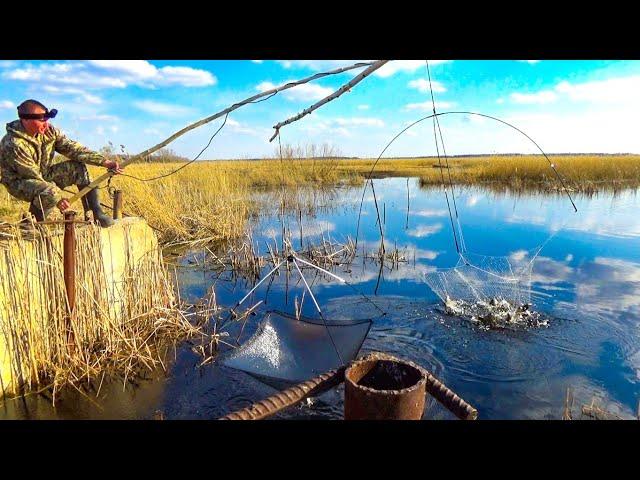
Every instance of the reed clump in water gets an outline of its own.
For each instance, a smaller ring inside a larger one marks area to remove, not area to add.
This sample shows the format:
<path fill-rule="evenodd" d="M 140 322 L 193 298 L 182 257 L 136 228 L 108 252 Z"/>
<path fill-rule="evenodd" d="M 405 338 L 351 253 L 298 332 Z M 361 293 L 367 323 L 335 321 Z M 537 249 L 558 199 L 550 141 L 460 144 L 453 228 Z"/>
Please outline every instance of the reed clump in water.
<path fill-rule="evenodd" d="M 34 234 L 27 237 L 16 227 L 4 227 L 0 250 L 0 372 L 0 395 L 22 394 L 45 388 L 51 388 L 54 396 L 61 387 L 71 385 L 75 387 L 110 373 L 124 375 L 125 380 L 141 367 L 152 369 L 163 367 L 162 346 L 167 342 L 199 334 L 198 326 L 189 321 L 174 294 L 174 288 L 155 241 L 143 243 L 150 248 L 141 254 L 131 239 L 124 240 L 123 262 L 116 266 L 98 226 L 87 225 L 76 228 L 75 308 L 70 312 L 64 278 L 63 253 L 63 239 L 59 226 L 38 226 Z"/>

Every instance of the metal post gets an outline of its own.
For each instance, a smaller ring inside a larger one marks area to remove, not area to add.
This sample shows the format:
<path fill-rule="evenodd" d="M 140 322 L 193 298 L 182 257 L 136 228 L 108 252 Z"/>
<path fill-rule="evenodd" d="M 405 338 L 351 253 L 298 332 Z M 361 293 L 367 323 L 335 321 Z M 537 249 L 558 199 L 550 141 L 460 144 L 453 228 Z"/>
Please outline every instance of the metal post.
<path fill-rule="evenodd" d="M 116 190 L 114 191 L 113 214 L 113 219 L 118 219 L 122 218 L 122 211 L 123 203 L 122 194 L 122 190 Z"/>
<path fill-rule="evenodd" d="M 76 257 L 75 253 L 76 247 L 75 228 L 74 224 L 76 213 L 75 211 L 69 211 L 64 213 L 64 219 L 63 258 L 64 279 L 68 303 L 68 308 L 67 323 L 69 343 L 74 344 L 74 339 L 71 321 L 75 306 L 75 271 Z"/>

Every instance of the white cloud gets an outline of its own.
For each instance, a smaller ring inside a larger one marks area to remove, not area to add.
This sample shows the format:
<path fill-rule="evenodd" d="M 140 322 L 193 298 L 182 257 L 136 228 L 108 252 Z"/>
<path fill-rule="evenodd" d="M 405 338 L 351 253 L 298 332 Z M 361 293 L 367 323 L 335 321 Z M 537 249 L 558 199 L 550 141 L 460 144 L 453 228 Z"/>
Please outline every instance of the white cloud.
<path fill-rule="evenodd" d="M 367 110 L 371 107 L 369 105 L 365 104 L 360 104 L 362 105 L 358 105 L 357 108 L 359 110 Z"/>
<path fill-rule="evenodd" d="M 251 135 L 258 136 L 262 138 L 267 137 L 267 136 L 271 130 L 266 128 L 262 128 L 258 129 L 251 127 L 243 123 L 241 123 L 233 119 L 227 119 L 226 123 L 230 131 L 242 134 L 246 134 Z"/>
<path fill-rule="evenodd" d="M 519 62 L 523 62 L 527 63 L 532 64 L 532 65 L 540 62 L 540 60 L 518 60 Z"/>
<path fill-rule="evenodd" d="M 76 63 L 41 64 L 37 66 L 30 64 L 25 65 L 24 67 L 4 72 L 2 77 L 14 80 L 62 85 L 77 85 L 86 88 L 124 88 L 128 85 L 122 78 L 101 74 L 87 68 L 87 65 L 81 62 L 75 62 Z"/>
<path fill-rule="evenodd" d="M 145 60 L 91 60 L 87 63 L 97 66 L 106 70 L 130 75 L 139 78 L 149 79 L 157 74 L 157 68 Z"/>
<path fill-rule="evenodd" d="M 421 225 L 407 231 L 407 234 L 412 237 L 422 238 L 436 233 L 442 229 L 443 225 L 439 223 L 432 225 Z"/>
<path fill-rule="evenodd" d="M 92 114 L 90 115 L 79 116 L 77 120 L 84 121 L 115 121 L 119 120 L 117 116 L 105 114 Z"/>
<path fill-rule="evenodd" d="M 338 125 L 343 126 L 365 126 L 384 127 L 385 124 L 383 120 L 377 118 L 369 117 L 352 117 L 350 118 L 337 118 L 332 120 Z"/>
<path fill-rule="evenodd" d="M 410 212 L 413 214 L 411 215 L 427 217 L 441 216 L 445 216 L 447 215 L 447 211 L 443 209 L 439 210 L 428 209 L 425 209 L 414 212 Z"/>
<path fill-rule="evenodd" d="M 357 60 L 283 60 L 285 61 L 279 60 L 278 63 L 287 69 L 296 68 L 305 68 L 317 71 L 332 70 L 352 65 L 356 63 L 365 62 L 369 61 Z"/>
<path fill-rule="evenodd" d="M 99 97 L 95 95 L 87 94 L 85 94 L 83 98 L 87 103 L 92 104 L 102 104 L 103 100 Z"/>
<path fill-rule="evenodd" d="M 603 80 L 593 81 L 573 84 L 567 81 L 560 82 L 551 90 L 544 90 L 532 93 L 525 93 L 515 92 L 510 95 L 511 101 L 521 104 L 546 104 L 562 99 L 567 99 L 574 102 L 585 102 L 625 106 L 633 105 L 640 106 L 640 76 L 628 76 Z"/>
<path fill-rule="evenodd" d="M 192 108 L 179 105 L 157 102 L 149 100 L 142 100 L 140 101 L 133 102 L 133 105 L 142 110 L 149 113 L 154 114 L 176 116 L 181 116 L 193 113 Z"/>
<path fill-rule="evenodd" d="M 409 88 L 415 89 L 422 93 L 428 93 L 432 90 L 437 93 L 441 93 L 446 91 L 446 89 L 440 82 L 434 81 L 431 82 L 431 90 L 428 79 L 421 78 L 419 79 L 411 80 L 408 84 Z"/>
<path fill-rule="evenodd" d="M 7 100 L 4 100 L 0 101 L 0 109 L 7 109 L 14 108 L 15 106 L 11 101 Z"/>
<path fill-rule="evenodd" d="M 96 95 L 90 94 L 82 89 L 75 87 L 62 87 L 51 85 L 45 85 L 41 88 L 47 92 L 56 95 L 77 95 L 76 101 L 80 103 L 86 103 L 95 105 L 104 103 L 102 99 Z"/>
<path fill-rule="evenodd" d="M 433 104 L 431 100 L 426 101 L 418 103 L 412 103 L 405 105 L 405 109 L 411 111 L 411 110 L 428 111 L 433 111 Z M 455 104 L 455 102 L 439 102 L 435 101 L 435 109 L 445 109 L 453 107 Z"/>
<path fill-rule="evenodd" d="M 160 69 L 156 78 L 153 79 L 153 83 L 163 86 L 178 85 L 188 87 L 196 87 L 211 86 L 217 84 L 217 78 L 208 71 L 195 69 L 190 67 L 181 67 L 165 66 Z"/>
<path fill-rule="evenodd" d="M 425 69 L 426 73 L 426 60 L 396 60 L 389 62 L 374 72 L 374 75 L 385 78 L 393 75 L 399 72 L 407 72 L 412 73 L 421 68 Z M 443 63 L 450 62 L 450 60 L 429 60 L 429 67 L 435 66 Z"/>
<path fill-rule="evenodd" d="M 640 76 L 628 76 L 598 81 L 594 81 L 576 84 L 572 84 L 567 81 L 560 82 L 555 88 L 556 92 L 565 96 L 573 101 L 580 101 L 604 103 L 620 103 L 625 104 L 632 103 L 636 104 L 640 103 Z"/>
<path fill-rule="evenodd" d="M 258 64 L 261 64 L 265 61 L 261 60 L 251 60 L 251 62 Z"/>
<path fill-rule="evenodd" d="M 531 94 L 513 93 L 509 96 L 515 103 L 524 104 L 542 104 L 551 103 L 557 100 L 557 96 L 553 91 L 546 90 Z"/>
<path fill-rule="evenodd" d="M 114 88 L 124 88 L 131 84 L 146 86 L 161 86 L 178 85 L 192 87 L 214 85 L 217 81 L 216 77 L 207 71 L 189 67 L 167 66 L 158 68 L 146 60 L 91 60 L 86 62 L 78 61 L 72 61 L 52 64 L 44 63 L 38 65 L 30 64 L 3 73 L 3 78 L 32 82 L 47 83 L 50 87 L 63 86 L 79 86 L 85 89 Z"/>

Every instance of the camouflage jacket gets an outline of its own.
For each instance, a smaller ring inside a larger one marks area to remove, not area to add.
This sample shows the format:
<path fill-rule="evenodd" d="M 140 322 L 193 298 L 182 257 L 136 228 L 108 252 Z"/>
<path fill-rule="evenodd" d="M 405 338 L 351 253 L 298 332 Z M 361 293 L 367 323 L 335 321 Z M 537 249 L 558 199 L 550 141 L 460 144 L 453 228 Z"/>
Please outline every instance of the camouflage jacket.
<path fill-rule="evenodd" d="M 43 176 L 54 163 L 54 157 L 56 152 L 72 160 L 94 165 L 101 165 L 105 159 L 99 154 L 90 150 L 78 143 L 69 139 L 57 128 L 50 124 L 45 133 L 31 136 L 24 130 L 20 120 L 16 120 L 6 125 L 7 133 L 0 142 L 0 171 L 2 183 L 14 182 L 21 179 L 34 179 L 46 182 Z"/>

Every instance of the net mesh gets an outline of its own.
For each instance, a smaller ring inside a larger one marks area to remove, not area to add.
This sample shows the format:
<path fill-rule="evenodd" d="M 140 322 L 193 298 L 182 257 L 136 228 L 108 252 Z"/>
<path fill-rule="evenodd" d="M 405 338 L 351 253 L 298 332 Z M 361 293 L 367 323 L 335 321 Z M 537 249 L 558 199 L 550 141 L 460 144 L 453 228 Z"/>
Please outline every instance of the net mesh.
<path fill-rule="evenodd" d="M 347 363 L 355 359 L 372 324 L 372 320 L 356 320 L 324 321 L 305 317 L 297 318 L 282 312 L 273 311 L 267 313 L 254 335 L 241 346 L 221 359 L 221 364 L 241 370 L 258 377 L 265 382 L 279 387 L 288 383 L 299 383 L 343 365 L 340 358 Z"/>
<path fill-rule="evenodd" d="M 429 286 L 446 305 L 452 300 L 470 303 L 485 302 L 505 300 L 515 307 L 530 303 L 531 297 L 531 279 L 534 256 L 529 252 L 522 254 L 507 256 L 487 256 L 466 252 L 460 254 L 458 262 L 455 267 L 447 269 L 441 269 L 424 274 L 424 279 Z"/>
<path fill-rule="evenodd" d="M 459 260 L 455 267 L 447 269 L 441 269 L 424 274 L 424 279 L 429 286 L 443 302 L 445 314 L 466 317 L 485 328 L 539 327 L 548 325 L 547 319 L 537 312 L 531 311 L 531 281 L 534 261 L 542 247 L 533 250 L 517 252 L 508 256 L 486 256 L 467 252 L 459 254 Z"/>

